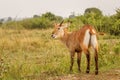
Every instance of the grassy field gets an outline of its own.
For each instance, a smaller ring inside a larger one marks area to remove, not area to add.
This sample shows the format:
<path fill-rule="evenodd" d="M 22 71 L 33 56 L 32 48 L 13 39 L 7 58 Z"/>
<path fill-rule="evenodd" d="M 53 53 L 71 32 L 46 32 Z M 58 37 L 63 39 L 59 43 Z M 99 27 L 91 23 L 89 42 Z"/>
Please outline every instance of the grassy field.
<path fill-rule="evenodd" d="M 69 53 L 67 49 L 59 40 L 55 40 L 51 38 L 51 35 L 52 29 L 42 30 L 18 30 L 4 29 L 0 29 L 0 80 L 47 80 L 51 78 L 51 77 L 60 76 L 66 76 L 70 74 L 69 72 L 70 58 Z M 115 69 L 120 68 L 120 39 L 109 39 L 109 37 L 107 36 L 99 36 L 99 69 L 100 73 L 107 72 L 105 71 L 110 71 L 111 69 Z M 82 58 L 81 68 L 82 72 L 80 74 L 84 74 L 85 73 L 86 65 L 86 59 L 84 54 L 83 53 Z M 94 72 L 94 62 L 93 55 L 91 55 L 91 70 L 90 74 L 93 74 Z M 71 74 L 79 74 L 78 72 L 77 69 L 77 63 L 75 63 L 73 69 L 73 73 Z"/>

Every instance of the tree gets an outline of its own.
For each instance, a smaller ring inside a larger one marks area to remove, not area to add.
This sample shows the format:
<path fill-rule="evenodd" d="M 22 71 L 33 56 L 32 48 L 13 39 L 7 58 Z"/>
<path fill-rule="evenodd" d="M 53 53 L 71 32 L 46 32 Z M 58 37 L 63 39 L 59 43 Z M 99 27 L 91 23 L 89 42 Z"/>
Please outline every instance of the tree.
<path fill-rule="evenodd" d="M 48 13 L 42 14 L 42 17 L 46 18 L 52 21 L 55 20 L 56 20 L 56 16 L 52 13 L 50 12 L 46 12 Z"/>
<path fill-rule="evenodd" d="M 75 12 L 71 12 L 71 16 L 70 14 L 69 18 L 75 18 Z"/>
<path fill-rule="evenodd" d="M 64 18 L 60 16 L 56 16 L 56 22 L 61 22 L 63 19 Z"/>
<path fill-rule="evenodd" d="M 51 21 L 59 22 L 63 20 L 63 17 L 54 15 L 53 13 L 49 12 L 48 12 L 44 14 L 43 13 L 41 17 L 47 19 Z"/>
<path fill-rule="evenodd" d="M 96 29 L 97 31 L 101 31 L 102 29 L 101 30 L 102 24 L 101 25 L 102 21 L 103 14 L 102 16 L 102 11 L 97 8 L 93 7 L 91 8 L 87 8 L 84 13 L 84 17 L 86 17 L 82 20 L 85 20 L 83 22 L 84 24 L 88 24 L 93 25 Z"/>
<path fill-rule="evenodd" d="M 84 13 L 84 15 L 89 14 L 96 14 L 98 17 L 98 15 L 101 16 L 102 15 L 102 11 L 99 9 L 94 7 L 92 8 L 87 8 Z"/>
<path fill-rule="evenodd" d="M 119 19 L 120 19 L 120 9 L 117 9 L 116 12 L 116 18 Z"/>
<path fill-rule="evenodd" d="M 7 21 L 12 21 L 12 18 L 10 17 L 8 17 Z"/>
<path fill-rule="evenodd" d="M 116 9 L 116 14 L 115 14 L 109 17 L 112 19 L 112 23 L 111 21 L 112 25 L 112 26 L 110 30 L 110 34 L 115 35 L 120 35 L 120 9 Z M 109 21 L 110 21 L 110 20 L 109 19 Z"/>
<path fill-rule="evenodd" d="M 39 18 L 41 16 L 37 15 L 34 15 L 33 18 Z"/>

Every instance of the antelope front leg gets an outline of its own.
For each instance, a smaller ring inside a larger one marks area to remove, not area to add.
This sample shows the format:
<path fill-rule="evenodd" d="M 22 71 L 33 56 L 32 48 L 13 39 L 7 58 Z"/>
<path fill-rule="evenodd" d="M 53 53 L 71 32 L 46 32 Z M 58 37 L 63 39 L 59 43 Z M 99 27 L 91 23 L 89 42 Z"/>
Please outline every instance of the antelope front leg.
<path fill-rule="evenodd" d="M 74 58 L 75 52 L 72 52 L 70 53 L 71 57 L 70 55 L 71 59 L 71 63 L 70 68 L 70 72 L 72 72 L 72 68 L 74 63 Z"/>
<path fill-rule="evenodd" d="M 78 71 L 81 72 L 80 66 L 81 62 L 81 52 L 78 52 L 77 55 L 77 61 L 78 67 Z"/>

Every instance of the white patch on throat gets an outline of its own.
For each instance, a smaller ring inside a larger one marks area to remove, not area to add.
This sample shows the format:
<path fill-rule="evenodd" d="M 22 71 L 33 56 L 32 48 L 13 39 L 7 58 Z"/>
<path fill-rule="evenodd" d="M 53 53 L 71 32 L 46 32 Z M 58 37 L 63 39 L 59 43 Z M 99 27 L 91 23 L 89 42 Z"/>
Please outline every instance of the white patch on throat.
<path fill-rule="evenodd" d="M 89 31 L 91 30 L 87 29 L 89 30 L 86 30 L 84 38 L 83 43 L 86 47 L 87 48 L 88 48 L 90 39 L 90 35 Z"/>

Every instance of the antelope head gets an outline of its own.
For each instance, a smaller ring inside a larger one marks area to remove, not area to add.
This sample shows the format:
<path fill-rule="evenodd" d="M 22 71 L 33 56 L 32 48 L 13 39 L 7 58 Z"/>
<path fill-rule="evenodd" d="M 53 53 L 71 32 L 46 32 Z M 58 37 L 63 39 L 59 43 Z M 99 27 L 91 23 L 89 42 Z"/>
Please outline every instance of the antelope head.
<path fill-rule="evenodd" d="M 63 24 L 63 20 L 60 24 L 54 24 L 54 31 L 52 33 L 51 37 L 54 38 L 59 38 L 63 37 L 68 26 L 67 24 Z"/>

